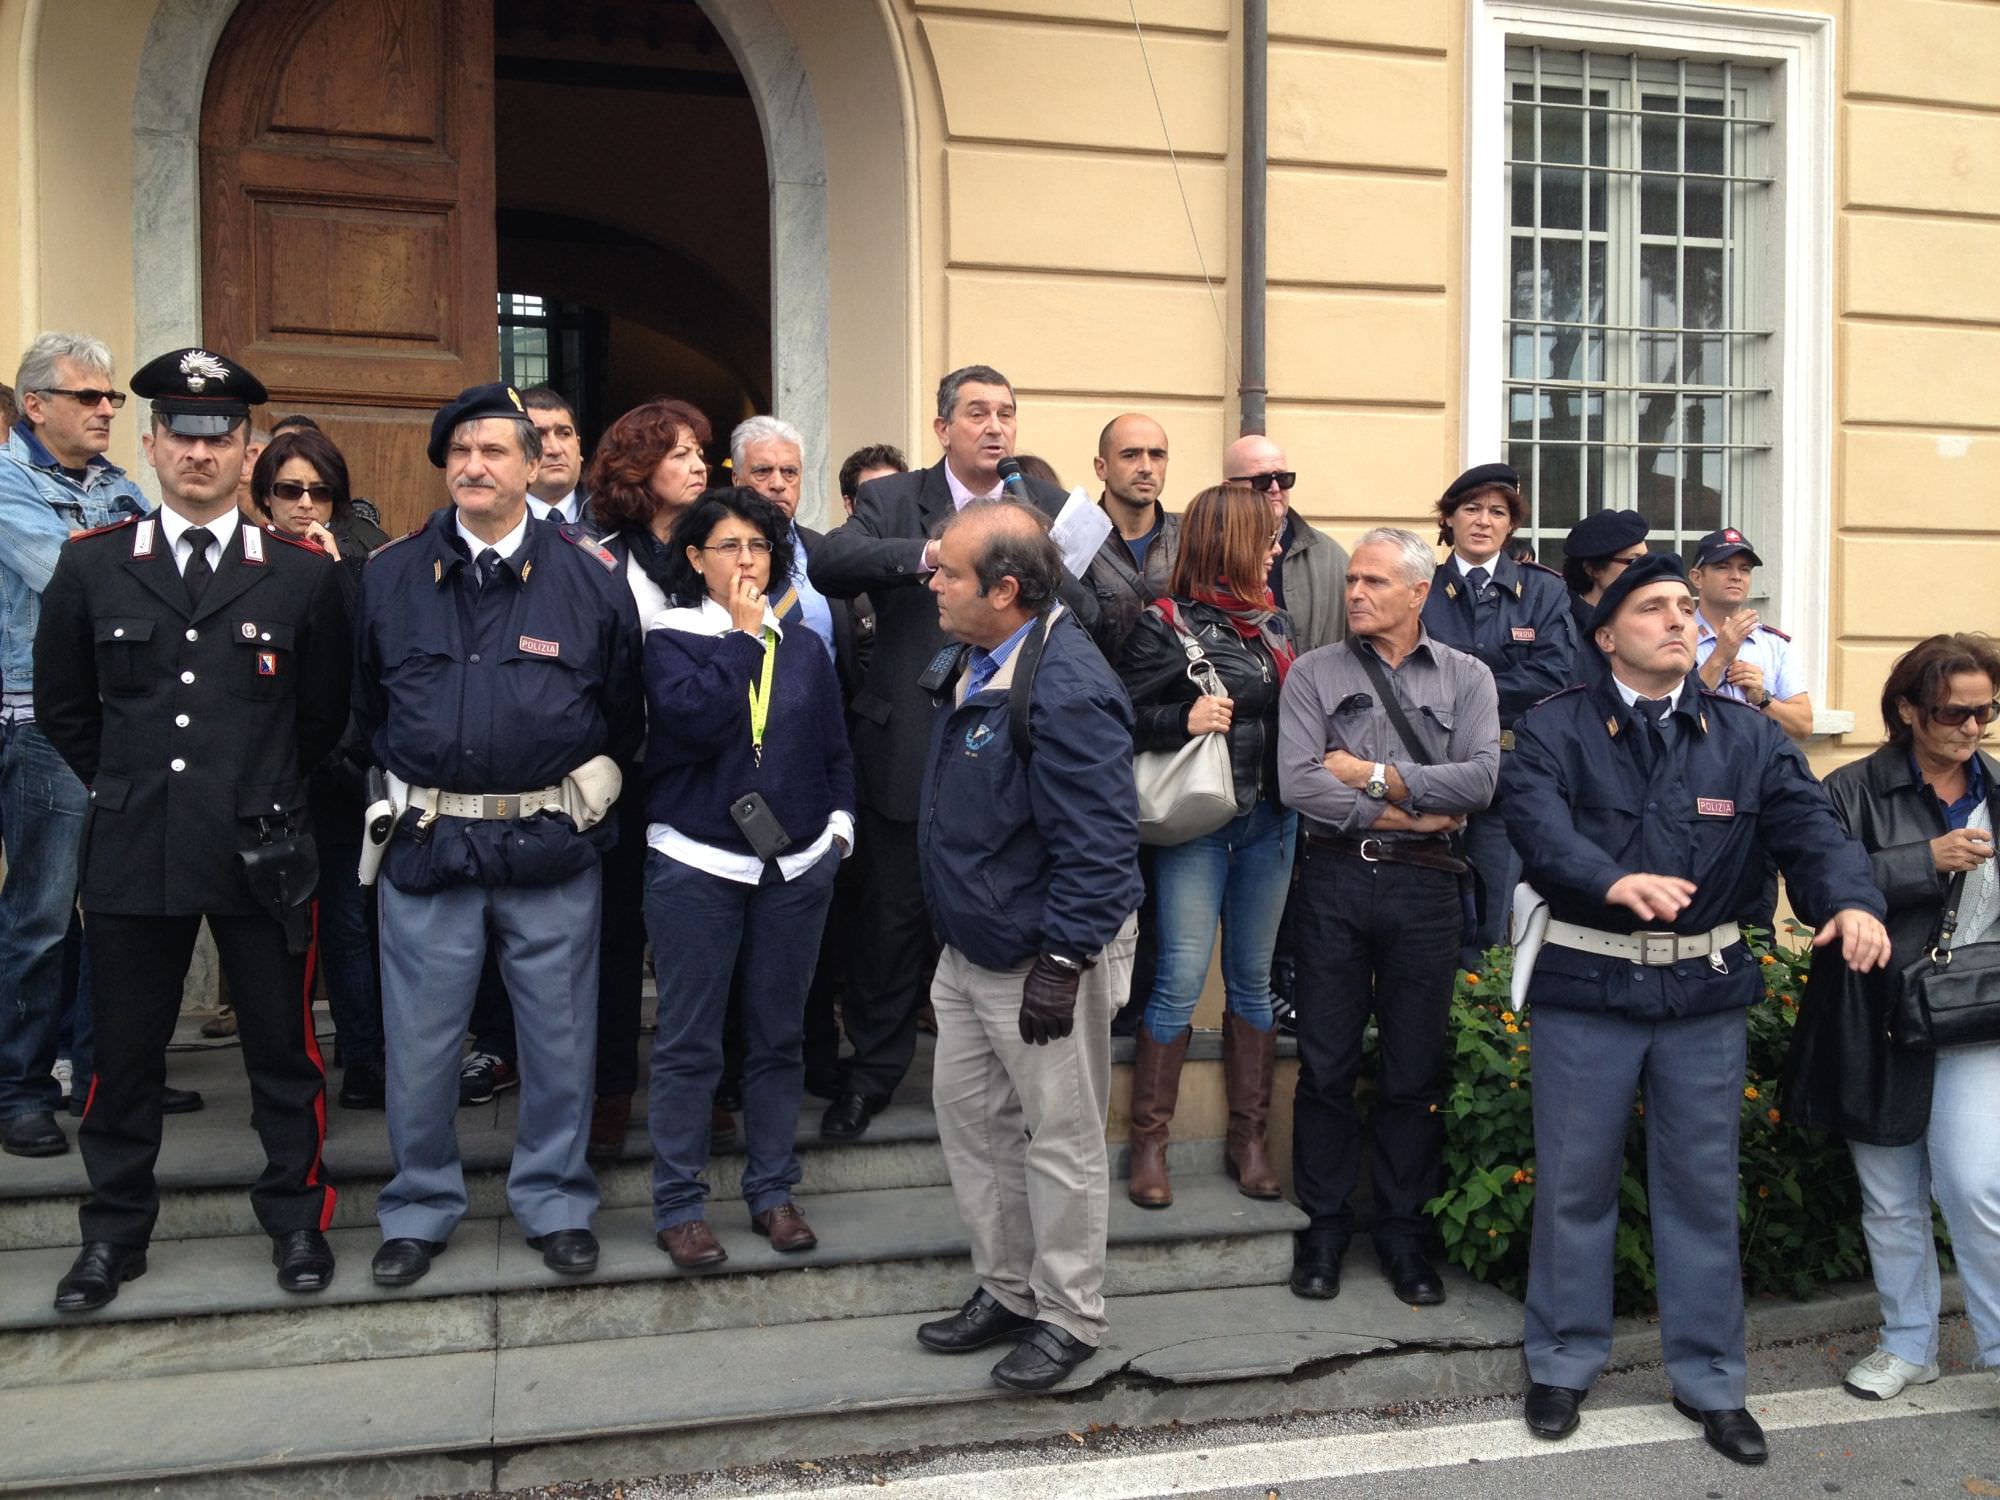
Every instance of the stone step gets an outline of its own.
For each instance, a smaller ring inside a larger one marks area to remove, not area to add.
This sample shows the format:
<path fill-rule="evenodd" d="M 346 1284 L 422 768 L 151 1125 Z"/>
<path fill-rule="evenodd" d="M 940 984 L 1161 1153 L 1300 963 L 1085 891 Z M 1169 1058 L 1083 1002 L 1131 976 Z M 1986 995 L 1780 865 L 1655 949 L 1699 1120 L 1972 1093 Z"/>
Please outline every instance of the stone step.
<path fill-rule="evenodd" d="M 99 1314 L 65 1317 L 52 1310 L 53 1288 L 74 1255 L 68 1247 L 0 1252 L 0 1389 L 138 1376 L 441 1355 L 900 1314 L 951 1305 L 964 1296 L 971 1277 L 967 1240 L 948 1186 L 851 1191 L 800 1200 L 822 1242 L 812 1253 L 781 1255 L 750 1230 L 742 1203 L 715 1203 L 709 1221 L 731 1256 L 716 1272 L 682 1274 L 654 1242 L 649 1208 L 618 1209 L 598 1215 L 601 1266 L 590 1278 L 566 1278 L 547 1270 L 511 1219 L 467 1221 L 422 1282 L 388 1291 L 373 1285 L 368 1264 L 380 1237 L 372 1227 L 332 1232 L 339 1269 L 327 1293 L 297 1298 L 276 1288 L 266 1236 L 154 1242 L 147 1272 Z M 1275 1284 L 1286 1278 L 1301 1214 L 1288 1203 L 1251 1201 L 1221 1174 L 1181 1176 L 1171 1209 L 1142 1210 L 1114 1191 L 1110 1215 L 1106 1293 L 1130 1295 Z"/>
<path fill-rule="evenodd" d="M 1023 1397 L 995 1385 L 987 1372 L 1003 1350 L 939 1357 L 914 1344 L 915 1312 L 768 1327 L 642 1335 L 615 1342 L 551 1343 L 291 1368 L 152 1375 L 0 1391 L 0 1430 L 9 1434 L 0 1492 L 231 1499 L 280 1493 L 332 1497 L 461 1492 L 694 1471 L 736 1464 L 1053 1435 L 1094 1423 L 1136 1426 L 1267 1415 L 1276 1410 L 1373 1408 L 1416 1399 L 1489 1395 L 1521 1389 L 1519 1305 L 1452 1272 L 1446 1305 L 1416 1310 L 1397 1303 L 1357 1241 L 1338 1300 L 1306 1304 L 1275 1286 L 1114 1296 L 1104 1347 L 1055 1392 Z M 962 1279 L 937 1306 L 954 1305 L 968 1288 Z"/>

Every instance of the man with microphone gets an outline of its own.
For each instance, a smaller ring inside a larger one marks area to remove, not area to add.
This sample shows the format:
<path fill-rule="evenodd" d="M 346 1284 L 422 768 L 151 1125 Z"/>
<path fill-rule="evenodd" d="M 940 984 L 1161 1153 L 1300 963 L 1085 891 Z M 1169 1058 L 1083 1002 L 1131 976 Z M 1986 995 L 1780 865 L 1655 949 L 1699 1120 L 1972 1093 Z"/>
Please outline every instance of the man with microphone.
<path fill-rule="evenodd" d="M 859 1137 L 902 1080 L 915 1052 L 915 1019 L 936 948 L 922 900 L 917 857 L 918 801 L 933 714 L 933 696 L 918 680 L 948 642 L 927 584 L 938 563 L 934 531 L 974 499 L 1022 498 L 1053 518 L 1065 502 L 1061 490 L 1025 478 L 1013 462 L 1017 417 L 1012 384 L 995 368 L 974 364 L 953 371 L 940 382 L 934 429 L 943 453 L 930 468 L 887 475 L 860 486 L 851 519 L 827 535 L 809 558 L 809 579 L 824 595 L 842 600 L 866 593 L 875 606 L 877 624 L 872 660 L 850 705 L 859 815 L 857 850 L 862 885 L 854 967 L 842 1019 L 853 1053 L 839 1094 L 822 1119 L 821 1135 L 834 1140 Z M 1087 631 L 1097 623 L 1097 603 L 1087 588 L 1065 574 L 1059 596 Z"/>

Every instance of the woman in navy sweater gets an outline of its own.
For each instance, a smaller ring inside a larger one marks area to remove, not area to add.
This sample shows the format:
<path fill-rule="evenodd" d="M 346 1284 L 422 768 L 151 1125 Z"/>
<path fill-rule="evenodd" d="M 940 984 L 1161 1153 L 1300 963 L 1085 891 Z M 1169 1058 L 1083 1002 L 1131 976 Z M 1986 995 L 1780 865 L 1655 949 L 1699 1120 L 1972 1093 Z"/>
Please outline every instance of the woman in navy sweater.
<path fill-rule="evenodd" d="M 840 691 L 829 654 L 810 630 L 783 630 L 765 595 L 771 579 L 791 576 L 788 518 L 754 491 L 738 488 L 708 492 L 677 521 L 669 546 L 679 577 L 671 595 L 700 604 L 664 609 L 649 622 L 643 658 L 650 727 L 645 770 L 647 843 L 645 910 L 660 998 L 649 1098 L 655 1224 L 660 1245 L 683 1270 L 718 1266 L 727 1254 L 705 1221 L 711 1102 L 722 1065 L 722 1033 L 732 981 L 741 969 L 746 1052 L 743 1079 L 747 1153 L 743 1187 L 753 1229 L 782 1251 L 809 1251 L 817 1240 L 790 1194 L 802 1175 L 793 1139 L 803 1092 L 802 1031 L 804 1005 L 838 866 L 854 839 L 854 790 Z"/>

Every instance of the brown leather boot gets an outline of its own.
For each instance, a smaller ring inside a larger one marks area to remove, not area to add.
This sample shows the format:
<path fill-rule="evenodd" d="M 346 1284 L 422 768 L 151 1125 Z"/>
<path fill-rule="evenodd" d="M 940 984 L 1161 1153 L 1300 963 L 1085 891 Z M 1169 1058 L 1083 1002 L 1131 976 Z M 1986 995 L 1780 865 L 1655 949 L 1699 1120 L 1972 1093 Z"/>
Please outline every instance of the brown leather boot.
<path fill-rule="evenodd" d="M 1172 1192 L 1167 1163 L 1170 1124 L 1175 1110 L 1181 1072 L 1191 1037 L 1191 1029 L 1171 1044 L 1158 1042 L 1143 1023 L 1137 1033 L 1132 1075 L 1130 1146 L 1131 1162 L 1128 1189 L 1130 1200 L 1141 1207 L 1160 1208 L 1171 1205 Z"/>
<path fill-rule="evenodd" d="M 1262 1032 L 1233 1012 L 1226 1014 L 1223 1038 L 1223 1059 L 1229 1118 L 1227 1138 L 1227 1167 L 1243 1195 L 1258 1199 L 1276 1199 L 1282 1196 L 1279 1181 L 1266 1150 L 1266 1125 L 1275 1070 L 1276 1026 Z"/>

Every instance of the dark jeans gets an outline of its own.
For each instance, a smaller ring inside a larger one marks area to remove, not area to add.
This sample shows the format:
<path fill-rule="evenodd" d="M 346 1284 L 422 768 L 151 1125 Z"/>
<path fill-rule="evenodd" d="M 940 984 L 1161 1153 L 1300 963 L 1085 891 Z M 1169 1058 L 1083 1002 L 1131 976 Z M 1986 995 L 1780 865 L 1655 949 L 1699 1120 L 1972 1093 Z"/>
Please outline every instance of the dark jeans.
<path fill-rule="evenodd" d="M 1315 845 L 1300 837 L 1300 877 L 1293 911 L 1298 945 L 1297 1018 L 1300 1070 L 1295 1100 L 1293 1147 L 1296 1195 L 1317 1233 L 1344 1240 L 1351 1231 L 1350 1200 L 1358 1179 L 1361 1130 L 1354 1094 L 1365 1026 L 1372 1013 L 1379 1025 L 1379 1080 L 1372 1121 L 1372 1181 L 1377 1245 L 1424 1243 L 1432 1229 L 1423 1205 L 1440 1190 L 1443 1121 L 1432 1109 L 1444 1100 L 1449 1004 L 1462 921 L 1455 875 L 1385 862 L 1369 862 Z"/>
<path fill-rule="evenodd" d="M 4 848 L 7 874 L 0 886 L 0 1122 L 23 1114 L 56 1111 L 60 1106 L 60 1088 L 52 1075 L 66 1000 L 63 947 L 74 916 L 87 792 L 38 727 L 31 723 L 0 727 L 0 848 Z"/>
<path fill-rule="evenodd" d="M 655 1227 L 661 1230 L 705 1217 L 712 1099 L 722 1066 L 722 1035 L 732 979 L 741 972 L 743 998 L 745 1139 L 747 1154 L 742 1193 L 753 1215 L 788 1201 L 802 1174 L 795 1143 L 803 1086 L 801 1039 L 805 999 L 840 858 L 836 847 L 790 882 L 771 863 L 761 884 L 751 885 L 714 876 L 654 851 L 647 855 L 645 906 L 659 994 L 658 1022 L 649 1086 L 649 1125 L 654 1150 L 653 1203 Z"/>
<path fill-rule="evenodd" d="M 336 1037 L 336 1054 L 343 1067 L 359 1063 L 383 1064 L 383 1026 L 376 942 L 376 905 L 372 889 L 361 886 L 358 876 L 359 845 L 323 844 L 320 851 L 319 914 L 320 955 Z"/>
<path fill-rule="evenodd" d="M 859 810 L 856 857 L 861 860 L 861 891 L 849 990 L 843 1013 L 844 1027 L 853 1052 L 848 1071 L 848 1088 L 873 1100 L 886 1100 L 905 1077 L 915 1054 L 915 1015 L 928 990 L 927 979 L 938 955 L 924 900 L 918 864 L 916 825 L 885 818 L 864 806 Z"/>

